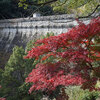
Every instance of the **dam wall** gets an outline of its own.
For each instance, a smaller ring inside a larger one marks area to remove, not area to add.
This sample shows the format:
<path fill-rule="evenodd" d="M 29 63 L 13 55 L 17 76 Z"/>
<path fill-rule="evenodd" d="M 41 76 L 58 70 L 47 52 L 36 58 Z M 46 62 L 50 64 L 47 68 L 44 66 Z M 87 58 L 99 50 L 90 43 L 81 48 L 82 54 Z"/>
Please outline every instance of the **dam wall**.
<path fill-rule="evenodd" d="M 59 34 L 67 32 L 68 30 L 69 29 L 76 26 L 77 25 L 78 25 L 77 21 L 74 19 L 74 15 L 70 15 L 66 14 L 64 15 L 58 15 L 48 16 L 44 16 L 33 18 L 34 17 L 30 18 L 26 18 L 12 19 L 0 20 L 0 51 L 11 52 L 13 47 L 17 45 L 17 46 L 21 46 L 25 47 L 26 43 L 30 40 L 35 39 L 41 35 L 41 34 L 46 35 L 44 34 L 49 33 L 51 32 Z M 80 20 L 84 22 L 84 23 L 88 24 L 90 20 L 89 18 L 84 18 L 86 19 L 82 19 Z"/>

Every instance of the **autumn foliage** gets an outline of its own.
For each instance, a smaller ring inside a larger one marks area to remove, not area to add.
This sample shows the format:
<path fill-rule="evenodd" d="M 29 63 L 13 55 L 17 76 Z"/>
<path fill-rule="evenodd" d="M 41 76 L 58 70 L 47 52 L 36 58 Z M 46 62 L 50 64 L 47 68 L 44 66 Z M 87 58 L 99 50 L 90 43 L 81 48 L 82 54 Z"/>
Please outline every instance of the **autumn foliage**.
<path fill-rule="evenodd" d="M 35 45 L 28 53 L 26 57 L 25 58 L 27 59 L 36 58 L 36 60 L 40 59 L 40 61 L 28 76 L 26 79 L 27 84 L 28 83 L 32 83 L 32 86 L 29 91 L 30 93 L 35 90 L 50 91 L 51 91 L 55 90 L 57 86 L 62 86 L 77 85 L 81 85 L 82 89 L 97 90 L 95 87 L 95 86 L 97 82 L 100 78 L 100 66 L 96 67 L 92 64 L 96 61 L 99 61 L 100 59 L 100 49 L 97 48 L 100 48 L 100 17 L 97 18 L 93 19 L 92 19 L 88 25 L 86 25 L 83 23 L 78 21 L 79 25 L 71 29 L 66 33 L 63 33 L 57 36 L 51 36 L 48 38 L 37 40 L 34 45 Z M 50 58 L 51 58 L 51 60 L 47 60 Z"/>

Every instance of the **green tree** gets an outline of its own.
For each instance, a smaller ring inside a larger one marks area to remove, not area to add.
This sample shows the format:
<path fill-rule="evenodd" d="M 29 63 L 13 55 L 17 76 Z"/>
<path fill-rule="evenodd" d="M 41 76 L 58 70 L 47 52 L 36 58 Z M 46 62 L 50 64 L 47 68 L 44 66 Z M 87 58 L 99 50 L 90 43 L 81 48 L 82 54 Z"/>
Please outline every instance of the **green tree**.
<path fill-rule="evenodd" d="M 59 12 L 60 11 L 64 13 L 76 13 L 77 14 L 78 13 L 83 15 L 84 13 L 84 17 L 85 16 L 92 12 L 96 7 L 97 6 L 100 4 L 100 1 L 99 0 L 58 0 L 58 1 L 53 4 L 52 4 L 54 11 L 58 11 Z M 62 1 L 62 3 L 60 2 Z"/>
<path fill-rule="evenodd" d="M 36 41 L 34 40 L 28 42 L 26 48 L 24 49 L 21 47 L 16 46 L 16 47 L 13 48 L 13 51 L 5 67 L 4 72 L 1 68 L 0 71 L 0 84 L 2 87 L 0 90 L 0 94 L 1 98 L 3 96 L 7 98 L 7 100 L 28 100 L 32 99 L 33 100 L 32 98 L 34 98 L 34 100 L 40 100 L 42 96 L 42 92 L 40 91 L 35 92 L 32 94 L 28 94 L 28 91 L 31 84 L 27 84 L 25 83 L 25 79 L 35 66 L 39 61 L 40 60 L 30 59 L 26 59 L 22 58 L 27 54 L 27 50 L 28 51 L 34 46 L 33 43 L 34 42 Z M 55 34 L 51 33 L 51 35 L 48 33 L 46 37 L 49 37 L 50 36 Z M 43 36 L 39 36 L 42 38 L 45 38 L 45 36 L 41 35 Z"/>
<path fill-rule="evenodd" d="M 25 94 L 28 95 L 28 91 L 27 90 L 28 86 L 26 86 L 24 82 L 27 75 L 31 70 L 33 68 L 31 68 L 33 61 L 34 60 L 27 60 L 27 61 L 24 59 L 23 58 L 24 54 L 25 56 L 25 51 L 22 47 L 18 47 L 16 46 L 13 50 L 13 52 L 8 61 L 8 62 L 5 67 L 4 73 L 2 75 L 1 83 L 2 87 L 1 92 L 2 90 L 1 95 L 2 95 L 6 96 L 7 100 L 22 100 L 23 96 L 25 96 Z M 22 88 L 26 89 L 26 91 L 22 92 L 21 93 Z"/>
<path fill-rule="evenodd" d="M 26 8 L 30 5 L 33 5 L 37 7 L 37 10 L 40 10 L 38 9 L 46 5 L 51 5 L 52 6 L 54 11 L 60 13 L 73 13 L 77 15 L 78 13 L 79 15 L 77 16 L 81 15 L 79 16 L 87 16 L 93 13 L 95 10 L 96 9 L 100 7 L 100 0 L 20 0 L 19 5 L 20 6 L 22 7 L 23 5 L 25 9 Z"/>
<path fill-rule="evenodd" d="M 6 96 L 7 100 L 28 100 L 32 99 L 33 100 L 32 98 L 34 98 L 34 100 L 40 100 L 43 94 L 41 91 L 32 92 L 34 93 L 32 94 L 28 94 L 28 90 L 29 90 L 31 84 L 27 84 L 25 83 L 25 79 L 35 66 L 38 62 L 39 64 L 39 60 L 31 59 L 26 59 L 22 58 L 27 54 L 27 51 L 31 50 L 31 49 L 34 45 L 35 40 L 33 40 L 28 42 L 26 48 L 24 49 L 21 47 L 16 46 L 16 47 L 13 48 L 13 51 L 5 67 L 4 71 L 0 69 L 0 85 L 2 85 L 2 88 L 0 90 L 0 97 L 4 96 L 5 98 Z M 49 33 L 45 36 L 41 35 L 40 38 L 43 38 L 48 37 L 54 35 L 53 33 Z"/>

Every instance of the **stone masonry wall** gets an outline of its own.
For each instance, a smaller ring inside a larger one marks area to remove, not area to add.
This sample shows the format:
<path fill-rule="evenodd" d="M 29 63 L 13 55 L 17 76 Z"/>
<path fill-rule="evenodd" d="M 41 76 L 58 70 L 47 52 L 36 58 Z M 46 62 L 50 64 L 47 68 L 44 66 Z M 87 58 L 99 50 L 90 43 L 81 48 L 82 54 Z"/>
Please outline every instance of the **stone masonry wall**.
<path fill-rule="evenodd" d="M 46 16 L 42 17 L 41 15 L 41 17 L 33 18 L 24 18 L 14 19 L 0 20 L 0 51 L 10 52 L 15 45 L 16 47 L 16 45 L 25 47 L 25 46 L 28 41 L 33 39 L 39 37 L 40 34 L 44 34 L 44 35 L 49 32 L 49 33 L 51 32 L 60 34 L 63 33 L 67 32 L 69 28 L 71 28 L 79 24 L 75 21 L 76 20 L 72 18 L 74 18 L 74 15 L 69 15 L 65 14 L 65 15 Z M 82 19 L 83 22 L 87 24 L 88 22 L 89 24 L 89 19 Z"/>

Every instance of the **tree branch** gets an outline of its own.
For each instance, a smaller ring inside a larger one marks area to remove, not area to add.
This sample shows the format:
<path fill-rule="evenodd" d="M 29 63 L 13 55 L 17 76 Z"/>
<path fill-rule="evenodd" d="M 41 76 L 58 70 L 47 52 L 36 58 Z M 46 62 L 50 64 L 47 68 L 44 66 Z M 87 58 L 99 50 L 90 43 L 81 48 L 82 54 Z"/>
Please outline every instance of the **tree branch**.
<path fill-rule="evenodd" d="M 100 5 L 97 5 L 93 12 L 92 12 L 88 15 L 87 16 L 79 17 L 77 18 L 88 18 L 89 17 L 96 12 L 96 11 L 100 6 Z"/>

